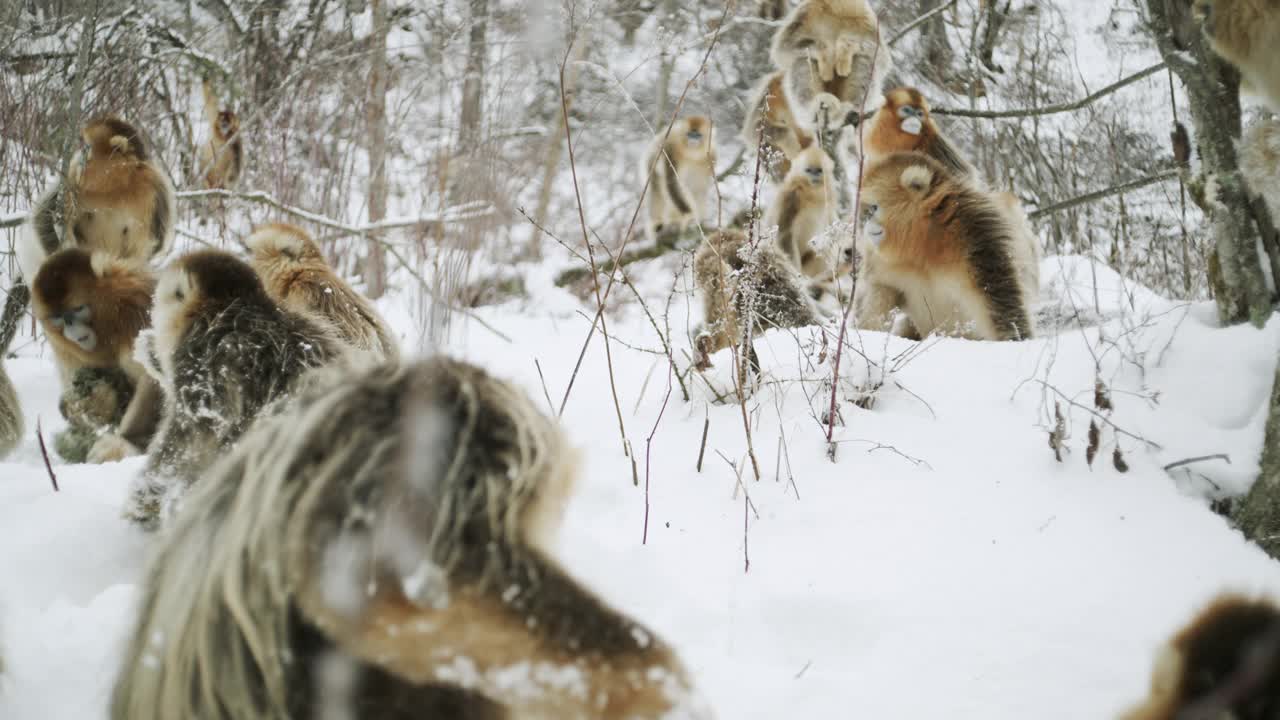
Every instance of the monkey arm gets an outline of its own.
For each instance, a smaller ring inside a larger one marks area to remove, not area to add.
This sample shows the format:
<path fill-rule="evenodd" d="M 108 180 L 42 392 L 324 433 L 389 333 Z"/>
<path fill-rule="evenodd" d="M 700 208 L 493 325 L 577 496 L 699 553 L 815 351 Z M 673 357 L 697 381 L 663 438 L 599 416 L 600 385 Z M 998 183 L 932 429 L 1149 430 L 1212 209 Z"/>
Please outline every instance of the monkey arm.
<path fill-rule="evenodd" d="M 779 30 L 775 36 L 771 53 L 775 64 L 779 67 L 785 68 L 793 58 L 799 55 L 803 56 L 802 52 L 816 46 L 815 40 L 808 32 L 808 7 L 795 11 L 785 26 Z"/>
<path fill-rule="evenodd" d="M 33 212 L 32 226 L 39 245 L 46 256 L 55 252 L 62 246 L 62 237 L 65 230 L 66 201 L 63 183 L 59 182 L 42 196 Z M 29 282 L 34 278 L 28 278 Z"/>
<path fill-rule="evenodd" d="M 167 179 L 162 176 L 162 171 L 157 167 L 153 167 L 151 174 L 152 190 L 155 198 L 149 225 L 152 242 L 151 256 L 159 255 L 168 250 L 174 233 L 174 210 L 175 199 L 172 188 Z"/>
<path fill-rule="evenodd" d="M 158 382 L 147 373 L 143 373 L 140 377 L 133 396 L 118 427 L 117 434 L 137 448 L 146 448 L 156 430 L 163 405 L 163 394 Z"/>
<path fill-rule="evenodd" d="M 662 169 L 665 192 L 682 216 L 692 213 L 692 204 L 684 193 L 677 169 L 674 162 L 665 150 L 660 154 L 658 162 Z"/>

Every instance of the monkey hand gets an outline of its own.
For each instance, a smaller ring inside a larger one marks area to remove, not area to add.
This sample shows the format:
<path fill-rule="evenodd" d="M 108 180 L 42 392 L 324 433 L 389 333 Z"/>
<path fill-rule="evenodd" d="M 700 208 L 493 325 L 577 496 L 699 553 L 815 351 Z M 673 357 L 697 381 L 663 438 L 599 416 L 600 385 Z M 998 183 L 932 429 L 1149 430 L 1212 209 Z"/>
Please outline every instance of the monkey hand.
<path fill-rule="evenodd" d="M 851 75 L 853 71 L 853 61 L 855 53 L 855 44 L 852 38 L 848 36 L 843 36 L 837 41 L 836 48 L 836 56 L 835 73 L 842 77 L 847 77 Z M 831 78 L 823 78 L 828 80 Z"/>
<path fill-rule="evenodd" d="M 118 461 L 141 454 L 140 450 L 126 439 L 114 433 L 107 433 L 97 439 L 88 453 L 86 461 L 91 464 L 99 464 Z"/>
<path fill-rule="evenodd" d="M 842 111 L 844 105 L 840 99 L 829 93 L 824 92 L 815 96 L 811 103 L 813 122 L 815 127 L 826 129 L 844 120 L 848 113 Z"/>

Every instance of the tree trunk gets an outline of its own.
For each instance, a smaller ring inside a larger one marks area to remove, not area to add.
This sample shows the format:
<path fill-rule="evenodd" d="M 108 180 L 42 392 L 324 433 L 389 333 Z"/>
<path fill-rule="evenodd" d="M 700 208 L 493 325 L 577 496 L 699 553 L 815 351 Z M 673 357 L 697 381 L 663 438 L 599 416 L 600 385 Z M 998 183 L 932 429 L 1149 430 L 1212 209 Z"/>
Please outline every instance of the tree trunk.
<path fill-rule="evenodd" d="M 464 77 L 460 118 L 459 147 L 464 153 L 473 149 L 480 140 L 483 115 L 483 82 L 485 71 L 485 58 L 488 12 L 488 0 L 470 0 L 470 27 L 467 62 Z"/>
<path fill-rule="evenodd" d="M 922 34 L 924 39 L 926 63 L 934 79 L 945 82 L 951 78 L 954 59 L 954 52 L 947 36 L 944 16 L 948 11 L 944 11 L 927 20 L 922 28 Z M 937 9 L 946 0 L 920 0 L 918 12 L 921 16 Z"/>
<path fill-rule="evenodd" d="M 565 129 L 564 125 L 567 113 L 572 110 L 581 60 L 585 57 L 590 38 L 587 28 L 583 27 L 571 50 L 571 54 L 565 69 L 565 105 L 564 112 L 557 113 L 556 127 L 554 133 L 547 138 L 547 150 L 542 169 L 542 177 L 533 219 L 536 224 L 532 229 L 526 252 L 526 256 L 532 259 L 542 259 L 542 232 L 539 227 L 546 227 L 553 185 L 558 174 L 565 147 Z"/>
<path fill-rule="evenodd" d="M 657 131 L 664 132 L 671 112 L 670 97 L 670 89 L 672 76 L 674 71 L 675 59 L 665 47 L 660 58 L 659 76 L 657 81 L 654 126 Z M 666 27 L 677 27 L 679 20 L 678 15 L 679 9 L 675 0 L 663 0 L 662 21 Z"/>
<path fill-rule="evenodd" d="M 1260 238 L 1260 225 L 1240 171 L 1236 147 L 1241 131 L 1238 72 L 1209 49 L 1187 7 L 1162 0 L 1147 0 L 1152 33 L 1167 64 L 1182 81 L 1188 93 L 1205 188 L 1206 202 L 1212 209 L 1209 225 L 1220 270 L 1213 282 L 1220 319 L 1224 325 L 1249 321 L 1261 328 L 1271 313 L 1271 298 L 1257 249 Z"/>
<path fill-rule="evenodd" d="M 1280 363 L 1278 363 L 1270 401 L 1270 407 L 1264 437 L 1259 476 L 1236 510 L 1235 521 L 1246 537 L 1254 541 L 1273 558 L 1280 558 Z"/>
<path fill-rule="evenodd" d="M 978 58 L 984 67 L 993 72 L 1002 73 L 1004 69 L 995 63 L 993 57 L 995 47 L 998 43 L 1012 6 L 1012 0 L 1006 0 L 1002 7 L 999 0 L 986 0 L 983 14 L 985 18 L 982 31 L 978 54 Z"/>
<path fill-rule="evenodd" d="M 370 173 L 368 192 L 368 215 L 370 223 L 375 223 L 385 218 L 387 210 L 387 189 L 386 166 L 387 140 L 386 98 L 387 88 L 387 36 L 389 28 L 386 0 L 372 0 L 373 34 L 370 50 L 371 55 L 370 90 L 366 103 L 366 116 Z M 385 255 L 379 232 L 370 232 L 364 266 L 364 276 L 368 297 L 375 299 L 381 297 L 386 289 Z"/>

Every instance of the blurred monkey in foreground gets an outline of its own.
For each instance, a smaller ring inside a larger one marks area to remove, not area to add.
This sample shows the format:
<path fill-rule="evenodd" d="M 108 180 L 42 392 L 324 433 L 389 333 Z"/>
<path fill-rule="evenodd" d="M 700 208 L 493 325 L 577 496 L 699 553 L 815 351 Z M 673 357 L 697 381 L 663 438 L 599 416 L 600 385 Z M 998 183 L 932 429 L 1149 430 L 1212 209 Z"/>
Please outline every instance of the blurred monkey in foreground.
<path fill-rule="evenodd" d="M 1215 600 L 1169 641 L 1156 660 L 1148 698 L 1121 716 L 1120 720 L 1171 720 L 1203 718 L 1207 720 L 1272 720 L 1280 716 L 1280 609 L 1271 602 L 1225 594 Z"/>
<path fill-rule="evenodd" d="M 262 418 L 190 493 L 149 570 L 138 620 L 112 696 L 113 720 L 192 718 L 239 720 L 328 717 L 583 720 L 708 719 L 680 658 L 652 631 L 611 607 L 563 569 L 550 550 L 575 479 L 575 456 L 555 423 L 540 413 L 522 391 L 466 363 L 437 358 L 406 365 L 382 365 L 328 379 L 333 370 L 318 371 L 281 414 Z"/>

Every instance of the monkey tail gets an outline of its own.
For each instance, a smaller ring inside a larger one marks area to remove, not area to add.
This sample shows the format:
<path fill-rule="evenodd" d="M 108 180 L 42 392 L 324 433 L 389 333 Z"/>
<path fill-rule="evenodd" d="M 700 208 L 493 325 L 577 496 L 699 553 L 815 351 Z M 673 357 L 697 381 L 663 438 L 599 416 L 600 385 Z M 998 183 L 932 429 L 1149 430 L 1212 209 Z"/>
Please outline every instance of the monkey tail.
<path fill-rule="evenodd" d="M 0 315 L 0 357 L 7 353 L 13 338 L 15 336 L 22 317 L 30 304 L 30 291 L 28 287 L 22 280 L 17 280 L 11 288 L 7 296 L 2 315 Z"/>
<path fill-rule="evenodd" d="M 0 458 L 7 456 L 17 444 L 23 434 L 23 417 L 19 399 L 15 389 L 4 367 L 4 356 L 7 352 L 22 316 L 30 302 L 30 291 L 24 283 L 17 281 L 10 290 L 0 320 Z"/>

